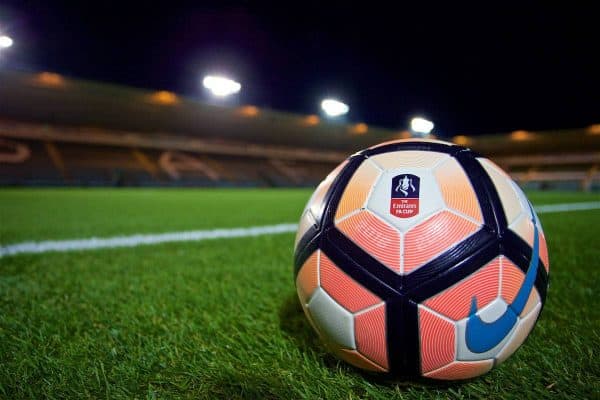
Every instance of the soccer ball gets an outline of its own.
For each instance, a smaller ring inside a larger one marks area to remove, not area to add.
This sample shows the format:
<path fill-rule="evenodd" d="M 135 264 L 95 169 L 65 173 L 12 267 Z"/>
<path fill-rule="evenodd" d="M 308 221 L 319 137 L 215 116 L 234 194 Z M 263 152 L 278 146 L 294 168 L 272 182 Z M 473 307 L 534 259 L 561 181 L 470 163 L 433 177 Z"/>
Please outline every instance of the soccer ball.
<path fill-rule="evenodd" d="M 524 341 L 534 326 L 545 301 L 549 269 L 546 241 L 539 221 L 529 201 L 511 178 L 492 162 L 463 147 L 435 140 L 401 140 L 381 144 L 354 154 L 332 171 L 313 193 L 301 217 L 295 244 L 295 281 L 300 302 L 310 323 L 331 351 L 340 358 L 359 368 L 402 376 L 421 376 L 444 380 L 464 379 L 481 375 L 508 358 Z"/>

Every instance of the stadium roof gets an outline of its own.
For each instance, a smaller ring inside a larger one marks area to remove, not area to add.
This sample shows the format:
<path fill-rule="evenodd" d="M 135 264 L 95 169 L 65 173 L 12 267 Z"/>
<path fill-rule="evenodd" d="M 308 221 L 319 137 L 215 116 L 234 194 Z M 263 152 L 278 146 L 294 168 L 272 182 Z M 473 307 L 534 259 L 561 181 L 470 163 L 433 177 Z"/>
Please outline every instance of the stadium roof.
<path fill-rule="evenodd" d="M 322 151 L 353 152 L 380 142 L 410 136 L 408 131 L 400 132 L 368 126 L 363 123 L 350 124 L 332 122 L 314 115 L 303 115 L 280 112 L 248 105 L 236 107 L 225 107 L 206 104 L 165 91 L 150 91 L 121 86 L 67 78 L 57 74 L 45 72 L 33 74 L 10 71 L 0 71 L 0 118 L 62 126 L 99 128 L 117 132 L 129 132 L 188 137 L 244 145 L 261 145 L 312 148 Z M 585 128 L 540 132 L 516 131 L 506 134 L 474 136 L 456 136 L 446 139 L 488 155 L 503 155 L 600 151 L 600 124 Z"/>
<path fill-rule="evenodd" d="M 314 115 L 310 116 L 279 112 L 249 105 L 237 107 L 227 107 L 211 105 L 164 91 L 150 91 L 114 85 L 67 78 L 51 73 L 28 74 L 2 71 L 0 75 L 0 117 L 62 125 L 72 125 L 151 133 L 165 133 L 262 144 L 313 147 L 322 149 L 349 150 L 353 151 L 392 138 L 396 133 L 390 130 L 371 127 L 363 123 L 351 124 L 329 122 Z"/>

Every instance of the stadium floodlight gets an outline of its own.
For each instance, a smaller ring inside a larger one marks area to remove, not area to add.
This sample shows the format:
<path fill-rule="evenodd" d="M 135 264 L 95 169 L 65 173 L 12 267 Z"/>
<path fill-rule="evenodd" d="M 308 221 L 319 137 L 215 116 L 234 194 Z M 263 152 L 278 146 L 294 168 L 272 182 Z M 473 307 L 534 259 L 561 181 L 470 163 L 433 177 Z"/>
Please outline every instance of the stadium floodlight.
<path fill-rule="evenodd" d="M 6 35 L 0 35 L 0 49 L 4 48 L 8 48 L 12 46 L 13 44 L 14 43 L 12 38 Z"/>
<path fill-rule="evenodd" d="M 325 114 L 331 117 L 337 117 L 349 113 L 349 106 L 344 103 L 334 99 L 324 99 L 321 103 L 321 107 Z"/>
<path fill-rule="evenodd" d="M 420 117 L 416 117 L 411 120 L 411 129 L 413 132 L 427 135 L 431 132 L 434 127 L 434 123 L 426 119 Z"/>
<path fill-rule="evenodd" d="M 207 75 L 203 80 L 203 86 L 207 89 L 211 91 L 214 96 L 221 97 L 225 97 L 237 93 L 241 90 L 241 84 L 231 79 L 221 76 Z"/>

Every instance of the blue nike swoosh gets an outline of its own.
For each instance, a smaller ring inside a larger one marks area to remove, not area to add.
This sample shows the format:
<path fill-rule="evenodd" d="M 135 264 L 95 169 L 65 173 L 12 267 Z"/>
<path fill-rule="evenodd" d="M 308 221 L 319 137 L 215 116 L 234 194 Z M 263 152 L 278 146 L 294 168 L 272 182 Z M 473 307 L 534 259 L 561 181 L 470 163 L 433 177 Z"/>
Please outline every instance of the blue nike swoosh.
<path fill-rule="evenodd" d="M 518 317 L 524 309 L 531 292 L 535 284 L 539 261 L 539 235 L 536 223 L 536 218 L 533 209 L 530 204 L 532 215 L 532 220 L 534 227 L 534 240 L 531 259 L 524 281 L 515 298 L 502 315 L 494 321 L 490 323 L 484 322 L 476 313 L 478 309 L 475 295 L 472 300 L 469 318 L 467 321 L 465 334 L 466 344 L 469 350 L 475 353 L 483 353 L 490 350 L 499 344 L 511 330 L 518 320 Z"/>

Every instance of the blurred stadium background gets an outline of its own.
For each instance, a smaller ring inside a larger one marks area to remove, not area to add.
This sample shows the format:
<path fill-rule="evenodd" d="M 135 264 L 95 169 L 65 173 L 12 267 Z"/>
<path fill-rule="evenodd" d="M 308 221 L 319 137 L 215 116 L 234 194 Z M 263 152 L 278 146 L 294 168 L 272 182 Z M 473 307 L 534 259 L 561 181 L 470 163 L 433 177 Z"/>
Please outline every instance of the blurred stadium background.
<path fill-rule="evenodd" d="M 28 73 L 0 70 L 0 186 L 93 186 L 308 187 L 316 185 L 336 164 L 355 151 L 383 141 L 411 137 L 411 131 L 395 131 L 369 126 L 364 123 L 348 124 L 325 120 L 316 115 L 303 115 L 279 112 L 250 105 L 228 107 L 206 104 L 166 91 L 149 91 L 102 83 L 73 79 L 51 72 Z M 592 190 L 600 188 L 600 124 L 564 130 L 537 132 L 525 131 L 467 136 L 457 133 L 453 136 L 438 138 L 469 147 L 491 158 L 512 175 L 515 180 L 527 189 L 563 189 Z"/>

